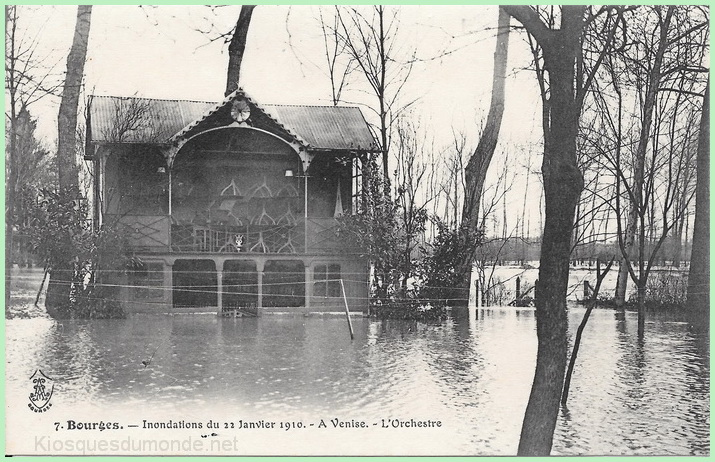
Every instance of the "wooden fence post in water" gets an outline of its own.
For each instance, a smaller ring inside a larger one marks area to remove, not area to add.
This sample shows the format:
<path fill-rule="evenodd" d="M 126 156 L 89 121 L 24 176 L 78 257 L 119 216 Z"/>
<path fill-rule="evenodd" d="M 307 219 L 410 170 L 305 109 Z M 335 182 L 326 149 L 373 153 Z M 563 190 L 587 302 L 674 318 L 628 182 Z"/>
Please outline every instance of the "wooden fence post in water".
<path fill-rule="evenodd" d="M 38 307 L 39 300 L 41 296 L 45 283 L 49 270 L 49 265 L 47 264 L 46 263 L 42 281 L 35 300 L 34 307 Z"/>
<path fill-rule="evenodd" d="M 345 290 L 344 285 L 342 278 L 341 277 L 340 281 L 345 307 L 346 316 L 347 318 L 348 324 L 351 340 L 353 340 L 354 336 L 353 329 L 350 317 L 349 309 Z"/>
<path fill-rule="evenodd" d="M 516 300 L 519 300 L 521 297 L 521 281 L 520 277 L 517 277 L 516 280 Z"/>
<path fill-rule="evenodd" d="M 480 281 L 477 279 L 475 282 L 476 301 L 476 305 L 477 309 L 481 309 L 483 304 L 481 289 L 480 285 Z"/>

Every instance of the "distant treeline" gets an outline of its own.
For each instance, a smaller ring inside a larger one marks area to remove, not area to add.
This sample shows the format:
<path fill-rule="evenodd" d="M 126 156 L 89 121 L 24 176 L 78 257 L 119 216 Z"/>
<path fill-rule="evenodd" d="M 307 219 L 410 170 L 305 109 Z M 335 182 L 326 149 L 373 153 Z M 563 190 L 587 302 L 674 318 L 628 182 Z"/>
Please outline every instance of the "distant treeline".
<path fill-rule="evenodd" d="M 486 239 L 478 253 L 478 260 L 488 264 L 502 264 L 511 263 L 523 264 L 530 262 L 538 261 L 540 257 L 541 240 L 534 238 L 512 238 L 497 238 Z M 597 260 L 608 261 L 615 256 L 617 262 L 621 253 L 616 242 L 595 242 L 576 246 L 571 254 L 572 262 L 587 264 Z M 679 266 L 687 264 L 690 258 L 691 250 L 691 242 L 684 242 L 678 246 L 677 241 L 669 239 L 665 241 L 658 251 L 656 265 L 670 265 Z M 652 244 L 646 244 L 646 255 L 650 254 Z"/>

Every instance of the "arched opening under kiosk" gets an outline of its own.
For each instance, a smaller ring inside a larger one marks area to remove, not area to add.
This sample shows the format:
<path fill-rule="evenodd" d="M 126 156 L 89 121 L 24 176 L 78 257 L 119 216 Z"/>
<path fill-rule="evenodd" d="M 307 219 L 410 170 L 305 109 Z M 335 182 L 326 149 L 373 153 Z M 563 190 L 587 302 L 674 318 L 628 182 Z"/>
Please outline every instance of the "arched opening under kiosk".
<path fill-rule="evenodd" d="M 193 259 L 177 259 L 172 267 L 173 293 L 173 306 L 176 308 L 195 308 L 216 307 L 218 304 L 218 288 L 216 266 L 214 261 L 206 259 L 197 260 Z"/>

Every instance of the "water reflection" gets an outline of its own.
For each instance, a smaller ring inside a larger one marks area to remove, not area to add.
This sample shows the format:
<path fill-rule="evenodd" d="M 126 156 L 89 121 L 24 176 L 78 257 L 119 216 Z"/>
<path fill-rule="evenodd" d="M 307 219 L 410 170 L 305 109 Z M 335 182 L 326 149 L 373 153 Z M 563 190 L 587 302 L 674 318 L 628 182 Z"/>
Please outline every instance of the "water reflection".
<path fill-rule="evenodd" d="M 584 343 L 599 350 L 580 353 L 567 409 L 562 410 L 555 446 L 556 453 L 571 454 L 709 454 L 709 402 L 709 372 L 698 367 L 709 362 L 708 352 L 701 349 L 697 358 L 692 355 L 692 345 L 707 341 L 707 335 L 692 335 L 688 323 L 664 316 L 650 315 L 646 325 L 646 336 L 639 337 L 637 331 L 637 317 L 635 313 L 600 310 L 590 322 L 591 331 L 584 334 Z M 693 393 L 692 387 L 705 390 L 704 394 Z M 597 359 L 600 365 L 590 364 Z"/>
<path fill-rule="evenodd" d="M 432 324 L 403 321 L 354 320 L 355 340 L 351 341 L 344 318 L 267 316 L 262 318 L 219 318 L 210 315 L 134 316 L 124 320 L 57 322 L 46 319 L 8 319 L 6 333 L 8 396 L 23 396 L 26 378 L 39 367 L 56 380 L 58 405 L 72 406 L 88 402 L 101 405 L 181 409 L 184 416 L 221 408 L 260 418 L 327 415 L 345 418 L 440 418 L 451 435 L 442 442 L 444 454 L 515 454 L 535 365 L 536 343 L 534 309 L 493 308 L 455 311 L 445 322 Z M 709 454 L 709 333 L 701 327 L 670 317 L 649 316 L 645 337 L 638 339 L 636 313 L 595 309 L 586 328 L 571 387 L 568 406 L 561 410 L 554 443 L 554 454 Z M 569 332 L 574 333 L 585 310 L 571 306 L 569 316 Z"/>

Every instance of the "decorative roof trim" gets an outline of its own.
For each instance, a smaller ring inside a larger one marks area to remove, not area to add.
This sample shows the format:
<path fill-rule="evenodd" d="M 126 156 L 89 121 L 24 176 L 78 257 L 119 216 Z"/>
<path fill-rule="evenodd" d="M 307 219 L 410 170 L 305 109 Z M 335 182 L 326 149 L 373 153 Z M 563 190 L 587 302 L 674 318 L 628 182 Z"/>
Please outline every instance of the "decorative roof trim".
<path fill-rule="evenodd" d="M 307 151 L 296 141 L 288 141 L 277 135 L 268 131 L 258 128 L 236 123 L 224 126 L 214 127 L 187 137 L 180 138 L 174 143 L 168 146 L 165 155 L 169 167 L 173 166 L 175 158 L 179 151 L 192 139 L 203 134 L 221 130 L 236 128 L 257 131 L 274 138 L 290 147 L 301 160 L 305 168 L 310 165 L 312 159 Z"/>
<path fill-rule="evenodd" d="M 238 97 L 243 97 L 268 118 L 275 123 L 299 144 L 304 148 L 308 149 L 311 145 L 303 139 L 296 133 L 291 130 L 277 119 L 275 115 L 271 114 L 262 107 L 240 87 L 228 95 L 219 103 L 208 111 L 200 118 L 191 123 L 178 132 L 169 139 L 170 142 L 175 143 L 185 138 L 187 133 L 221 109 Z"/>

